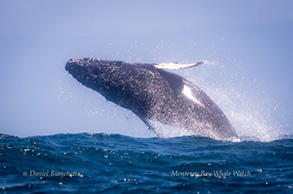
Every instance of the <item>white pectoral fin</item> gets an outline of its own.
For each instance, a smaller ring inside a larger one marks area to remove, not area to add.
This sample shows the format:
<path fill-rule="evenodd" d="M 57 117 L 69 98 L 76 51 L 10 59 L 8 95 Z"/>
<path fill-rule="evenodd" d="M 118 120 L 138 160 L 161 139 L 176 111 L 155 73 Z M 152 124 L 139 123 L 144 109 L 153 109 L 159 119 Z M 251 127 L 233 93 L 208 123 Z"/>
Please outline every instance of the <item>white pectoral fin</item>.
<path fill-rule="evenodd" d="M 181 69 L 193 67 L 201 65 L 205 63 L 205 61 L 200 61 L 202 62 L 187 64 L 181 64 L 174 62 L 176 63 L 165 63 L 155 64 L 154 66 L 160 69 L 172 70 L 176 70 Z"/>

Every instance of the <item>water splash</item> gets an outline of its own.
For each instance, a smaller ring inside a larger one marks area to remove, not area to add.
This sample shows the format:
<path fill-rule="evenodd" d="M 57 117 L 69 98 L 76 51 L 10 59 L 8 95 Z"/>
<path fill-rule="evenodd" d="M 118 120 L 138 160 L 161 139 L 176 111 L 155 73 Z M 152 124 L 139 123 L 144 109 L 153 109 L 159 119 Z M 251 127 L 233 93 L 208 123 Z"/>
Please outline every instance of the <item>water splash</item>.
<path fill-rule="evenodd" d="M 208 88 L 207 92 L 216 102 L 220 106 L 227 116 L 234 127 L 240 139 L 244 141 L 248 140 L 265 141 L 272 141 L 278 139 L 278 135 L 280 130 L 277 126 L 274 126 L 273 120 L 270 116 L 270 103 L 265 99 L 261 102 L 256 99 L 251 97 L 247 95 L 241 94 L 242 92 L 238 90 L 232 89 L 229 90 L 225 89 L 222 90 L 218 88 Z"/>
<path fill-rule="evenodd" d="M 155 130 L 158 135 L 163 138 L 169 138 L 176 137 L 187 136 L 196 135 L 196 133 L 192 131 L 187 129 L 183 129 L 179 127 L 174 127 L 169 125 L 165 125 L 159 122 L 148 120 L 151 124 L 152 126 Z"/>
<path fill-rule="evenodd" d="M 195 84 L 202 88 L 215 102 L 224 112 L 234 127 L 241 141 L 271 141 L 279 139 L 285 134 L 282 131 L 282 126 L 277 124 L 271 113 L 272 113 L 277 105 L 276 103 L 270 95 L 262 92 L 261 87 L 257 82 L 257 79 L 247 80 L 244 76 L 239 73 L 235 67 L 229 67 L 226 65 L 212 61 L 204 63 L 207 66 L 195 72 L 191 72 L 184 73 L 186 78 L 191 80 Z M 190 78 L 193 73 L 197 76 Z"/>

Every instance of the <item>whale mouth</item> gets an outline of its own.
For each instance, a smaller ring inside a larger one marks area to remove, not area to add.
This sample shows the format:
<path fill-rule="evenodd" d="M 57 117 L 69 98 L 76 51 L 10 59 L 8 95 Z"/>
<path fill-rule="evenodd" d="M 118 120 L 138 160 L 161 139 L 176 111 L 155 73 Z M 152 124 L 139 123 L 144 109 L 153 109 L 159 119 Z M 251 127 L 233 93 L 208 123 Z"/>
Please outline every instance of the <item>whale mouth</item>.
<path fill-rule="evenodd" d="M 85 68 L 91 63 L 85 63 L 88 62 L 80 59 L 75 60 L 71 59 L 66 63 L 65 67 L 66 71 L 67 71 L 71 74 L 76 73 L 81 73 L 80 71 L 84 66 Z"/>
<path fill-rule="evenodd" d="M 75 63 L 73 59 L 71 59 L 66 63 L 65 67 L 66 71 L 70 72 L 71 69 L 72 71 L 74 64 L 75 66 Z"/>
<path fill-rule="evenodd" d="M 88 74 L 88 65 L 82 61 L 80 60 L 75 60 L 71 59 L 66 63 L 65 68 L 65 70 L 74 77 L 78 79 L 79 80 L 83 78 L 84 76 Z"/>

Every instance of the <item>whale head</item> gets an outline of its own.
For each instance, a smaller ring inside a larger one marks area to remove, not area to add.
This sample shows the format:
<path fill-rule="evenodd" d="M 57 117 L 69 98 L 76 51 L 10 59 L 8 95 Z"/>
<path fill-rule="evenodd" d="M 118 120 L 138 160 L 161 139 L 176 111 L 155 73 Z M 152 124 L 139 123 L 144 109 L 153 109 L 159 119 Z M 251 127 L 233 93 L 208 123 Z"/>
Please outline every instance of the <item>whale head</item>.
<path fill-rule="evenodd" d="M 129 85 L 129 77 L 131 77 L 132 72 L 134 69 L 129 67 L 129 64 L 125 66 L 125 63 L 121 61 L 110 61 L 94 58 L 84 58 L 75 60 L 71 59 L 66 63 L 65 69 L 78 81 L 84 85 L 98 92 L 103 95 L 106 99 L 118 104 L 121 106 L 126 106 L 124 102 L 126 96 L 131 94 L 130 89 L 131 91 L 130 85 L 140 84 L 136 82 Z"/>
<path fill-rule="evenodd" d="M 109 89 L 112 79 L 110 75 L 114 73 L 117 68 L 117 65 L 109 64 L 108 61 L 103 60 L 94 58 L 81 58 L 83 59 L 79 59 L 75 60 L 71 59 L 66 63 L 65 69 L 77 80 L 84 85 L 96 91 L 97 91 L 107 98 L 111 98 L 111 94 Z"/>
<path fill-rule="evenodd" d="M 98 84 L 99 78 L 99 77 L 108 72 L 114 71 L 113 70 L 113 68 L 105 61 L 100 59 L 90 58 L 81 58 L 83 59 L 78 59 L 76 60 L 70 59 L 66 64 L 65 68 L 72 76 L 85 85 L 87 85 L 87 83 L 92 83 L 93 81 Z"/>

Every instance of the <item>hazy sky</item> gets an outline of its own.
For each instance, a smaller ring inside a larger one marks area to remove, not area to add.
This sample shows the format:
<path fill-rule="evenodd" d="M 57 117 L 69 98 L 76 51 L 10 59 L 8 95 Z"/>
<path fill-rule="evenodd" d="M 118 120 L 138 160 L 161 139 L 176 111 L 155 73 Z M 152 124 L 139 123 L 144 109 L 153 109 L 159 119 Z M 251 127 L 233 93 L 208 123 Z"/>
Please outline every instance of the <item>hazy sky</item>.
<path fill-rule="evenodd" d="M 108 1 L 70 0 L 27 1 L 1 0 L 0 5 L 0 56 L 1 60 L 0 83 L 0 133 L 22 136 L 41 135 L 47 134 L 88 132 L 97 133 L 104 132 L 146 137 L 153 136 L 139 119 L 129 112 L 105 100 L 101 95 L 84 87 L 71 77 L 64 69 L 65 64 L 70 58 L 95 57 L 111 60 L 123 60 L 131 62 L 196 62 L 202 60 L 208 60 L 213 62 L 205 66 L 177 72 L 205 90 L 224 111 L 238 132 L 247 135 L 248 128 L 252 131 L 261 131 L 266 127 L 292 133 L 293 99 L 292 75 L 293 71 L 293 1 L 276 0 L 210 1 Z"/>

